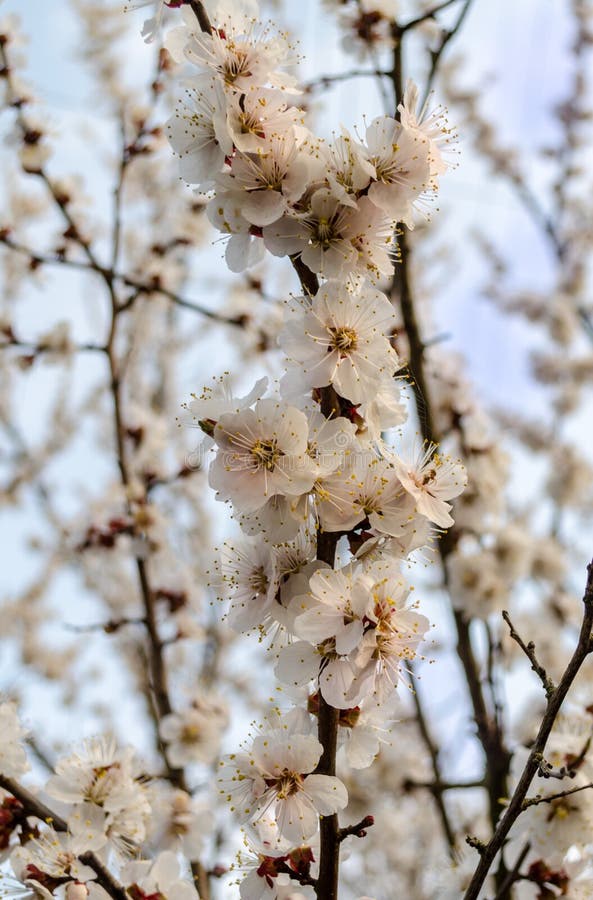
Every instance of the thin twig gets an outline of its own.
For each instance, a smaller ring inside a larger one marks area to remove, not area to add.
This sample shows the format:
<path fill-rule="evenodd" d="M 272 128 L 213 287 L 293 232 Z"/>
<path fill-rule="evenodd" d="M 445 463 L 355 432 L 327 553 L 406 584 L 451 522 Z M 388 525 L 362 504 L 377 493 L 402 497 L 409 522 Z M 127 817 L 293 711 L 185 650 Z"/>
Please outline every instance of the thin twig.
<path fill-rule="evenodd" d="M 374 77 L 379 78 L 389 77 L 390 72 L 378 69 L 352 69 L 339 73 L 322 75 L 308 82 L 304 86 L 304 92 L 309 93 L 320 87 L 325 88 L 332 84 L 356 78 Z"/>
<path fill-rule="evenodd" d="M 427 21 L 435 18 L 439 12 L 459 1 L 460 0 L 445 0 L 425 13 L 415 18 L 400 26 L 400 33 L 403 34 L 408 31 Z"/>
<path fill-rule="evenodd" d="M 518 783 L 507 807 L 497 826 L 491 839 L 485 847 L 469 886 L 464 896 L 464 900 L 477 900 L 491 866 L 514 823 L 523 810 L 523 804 L 530 786 L 537 772 L 547 741 L 563 702 L 587 655 L 591 652 L 590 641 L 593 624 L 593 560 L 587 567 L 587 581 L 583 598 L 584 610 L 578 643 L 558 686 L 548 699 L 545 713 L 536 738 Z"/>
<path fill-rule="evenodd" d="M 535 644 L 532 640 L 526 645 L 515 629 L 509 615 L 508 611 L 504 610 L 501 615 L 509 627 L 510 632 L 510 636 L 521 648 L 531 663 L 531 668 L 537 675 L 542 683 L 547 699 L 551 696 L 556 688 L 554 683 L 543 666 L 538 660 L 535 651 Z"/>
<path fill-rule="evenodd" d="M 493 900 L 507 900 L 509 890 L 515 882 L 519 880 L 519 874 L 522 865 L 529 852 L 531 846 L 529 842 L 527 842 L 520 852 L 512 868 L 507 874 Z"/>
<path fill-rule="evenodd" d="M 369 814 L 356 824 L 344 827 L 339 829 L 338 836 L 339 841 L 341 842 L 350 836 L 353 836 L 361 838 L 366 836 L 368 828 L 373 826 L 375 822 L 374 817 Z"/>
<path fill-rule="evenodd" d="M 559 799 L 593 788 L 593 781 L 586 784 L 545 796 L 541 795 L 537 795 L 531 798 L 526 798 L 522 804 L 522 812 L 530 807 L 539 805 L 545 803 L 551 803 Z"/>
<path fill-rule="evenodd" d="M 228 317 L 200 305 L 197 301 L 188 299 L 175 292 L 161 285 L 157 278 L 147 282 L 102 266 L 92 264 L 88 261 L 68 259 L 59 255 L 41 254 L 13 240 L 6 231 L 0 231 L 0 242 L 14 251 L 29 257 L 31 264 L 35 268 L 42 264 L 65 267 L 90 272 L 95 272 L 103 281 L 116 284 L 120 283 L 127 287 L 134 288 L 136 292 L 133 297 L 123 301 L 119 306 L 119 311 L 126 311 L 140 295 L 158 294 L 166 297 L 179 306 L 200 314 L 213 321 L 233 326 L 244 327 L 246 323 L 245 316 Z"/>
<path fill-rule="evenodd" d="M 443 784 L 439 760 L 439 750 L 433 739 L 424 713 L 417 683 L 412 692 L 415 707 L 418 726 L 422 739 L 430 757 L 434 778 L 434 784 L 439 785 Z M 440 817 L 441 823 L 451 857 L 453 857 L 456 843 L 454 830 L 450 821 L 444 798 L 442 789 L 432 791 L 435 803 Z"/>
<path fill-rule="evenodd" d="M 463 7 L 455 22 L 450 29 L 445 32 L 437 49 L 431 52 L 431 65 L 422 102 L 421 107 L 425 105 L 431 92 L 441 59 L 448 44 L 452 41 L 459 31 L 471 7 L 473 0 L 465 0 Z"/>

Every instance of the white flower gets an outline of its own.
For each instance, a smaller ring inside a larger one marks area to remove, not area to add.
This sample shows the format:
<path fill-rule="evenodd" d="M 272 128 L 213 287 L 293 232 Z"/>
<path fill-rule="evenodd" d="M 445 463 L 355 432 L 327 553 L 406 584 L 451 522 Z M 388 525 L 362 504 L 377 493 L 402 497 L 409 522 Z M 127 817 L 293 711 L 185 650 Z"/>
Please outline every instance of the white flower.
<path fill-rule="evenodd" d="M 325 531 L 349 530 L 368 519 L 370 526 L 380 533 L 400 537 L 410 529 L 415 504 L 406 494 L 394 468 L 387 461 L 377 458 L 370 449 L 362 449 L 357 452 L 352 452 L 342 467 L 328 477 L 321 480 L 316 484 L 316 489 L 320 522 Z"/>
<path fill-rule="evenodd" d="M 309 518 L 309 499 L 306 494 L 295 498 L 274 495 L 259 509 L 251 513 L 242 513 L 237 516 L 242 530 L 250 536 L 261 534 L 271 541 L 280 542 L 289 541 L 295 538 L 300 528 L 304 526 Z"/>
<path fill-rule="evenodd" d="M 355 661 L 359 672 L 355 677 L 351 690 L 353 699 L 374 694 L 380 702 L 391 693 L 397 685 L 403 661 L 415 658 L 417 648 L 429 627 L 428 619 L 415 611 L 408 599 L 410 592 L 393 562 L 377 562 L 363 576 L 368 588 L 368 602 L 365 617 L 370 626 L 365 632 Z"/>
<path fill-rule="evenodd" d="M 398 106 L 402 126 L 412 131 L 416 130 L 429 140 L 429 159 L 431 178 L 435 180 L 438 175 L 444 174 L 451 165 L 443 156 L 443 148 L 450 151 L 455 141 L 455 135 L 452 129 L 448 127 L 445 117 L 445 110 L 439 107 L 427 114 L 426 104 L 418 115 L 417 113 L 418 99 L 418 88 L 412 80 L 408 80 L 404 94 L 403 103 Z"/>
<path fill-rule="evenodd" d="M 310 304 L 305 305 L 304 299 L 290 312 L 284 329 L 279 336 L 279 342 L 288 357 L 290 366 L 284 382 L 295 378 L 306 387 L 315 388 L 332 384 L 339 395 L 357 404 L 371 398 L 378 389 L 384 375 L 393 375 L 399 364 L 396 352 L 390 345 L 387 335 L 397 322 L 392 305 L 384 294 L 365 284 L 353 290 L 339 281 L 328 281 L 322 285 Z"/>
<path fill-rule="evenodd" d="M 200 395 L 192 394 L 192 400 L 184 406 L 189 415 L 183 420 L 184 424 L 195 425 L 205 431 L 207 435 L 211 434 L 218 418 L 224 413 L 237 412 L 250 406 L 257 400 L 261 398 L 267 389 L 268 379 L 264 377 L 258 380 L 251 391 L 243 397 L 236 397 L 233 393 L 229 373 L 214 379 L 214 387 L 204 386 Z M 215 443 L 209 438 L 209 447 Z"/>
<path fill-rule="evenodd" d="M 346 205 L 356 207 L 356 198 L 369 185 L 370 181 L 375 175 L 374 166 L 369 162 L 367 150 L 358 142 L 354 140 L 347 130 L 343 128 L 341 136 L 333 141 L 329 148 L 330 166 L 327 173 L 327 178 L 332 191 L 337 198 Z"/>
<path fill-rule="evenodd" d="M 167 746 L 167 758 L 173 767 L 183 767 L 192 762 L 209 763 L 218 755 L 221 733 L 227 721 L 227 711 L 218 699 L 200 694 L 193 702 L 192 706 L 182 712 L 169 714 L 163 717 L 159 725 L 159 734 Z"/>
<path fill-rule="evenodd" d="M 368 192 L 368 199 L 395 220 L 404 222 L 409 228 L 413 228 L 414 224 L 412 213 L 414 201 L 431 186 L 430 175 L 430 143 L 427 137 L 418 129 L 405 128 L 394 119 L 386 116 L 381 116 L 374 119 L 366 130 L 366 139 L 370 161 L 375 168 L 375 180 L 371 185 Z"/>
<path fill-rule="evenodd" d="M 249 753 L 236 754 L 222 763 L 221 792 L 234 804 L 243 820 L 263 818 L 264 812 L 272 815 L 277 823 L 279 834 L 296 844 L 303 843 L 316 832 L 319 815 L 331 815 L 347 805 L 347 790 L 337 777 L 312 774 L 322 754 L 323 747 L 312 735 L 294 734 L 279 729 L 262 734 L 255 738 Z"/>
<path fill-rule="evenodd" d="M 144 21 L 141 33 L 146 43 L 152 42 L 155 38 L 160 28 L 165 5 L 173 7 L 180 4 L 181 0 L 149 0 L 134 0 L 124 7 L 124 11 L 150 6 L 154 6 L 154 16 Z"/>
<path fill-rule="evenodd" d="M 151 812 L 146 788 L 137 775 L 137 765 L 132 747 L 118 749 L 113 737 L 96 737 L 86 741 L 81 752 L 74 752 L 69 756 L 58 761 L 55 769 L 56 773 L 47 781 L 46 790 L 50 796 L 74 806 L 68 821 L 71 830 L 93 842 L 96 850 L 109 840 L 122 852 L 126 852 L 144 840 L 146 831 L 146 821 Z"/>
<path fill-rule="evenodd" d="M 81 863 L 78 856 L 91 848 L 71 834 L 55 832 L 51 827 L 37 837 L 16 848 L 11 855 L 10 860 L 13 869 L 18 878 L 26 883 L 30 880 L 41 881 L 40 872 L 52 879 L 62 879 L 71 878 L 75 880 L 86 881 L 94 879 L 97 875 L 92 868 Z"/>
<path fill-rule="evenodd" d="M 221 548 L 219 565 L 220 577 L 220 586 L 224 596 L 231 600 L 229 618 L 231 626 L 238 631 L 246 631 L 262 624 L 275 600 L 277 583 L 273 567 L 272 549 L 265 540 L 244 537 L 237 540 L 226 541 Z"/>
<path fill-rule="evenodd" d="M 230 171 L 217 178 L 218 195 L 213 202 L 219 202 L 226 192 L 231 193 L 240 207 L 243 217 L 253 225 L 266 226 L 277 220 L 289 209 L 289 205 L 297 202 L 303 194 L 310 180 L 310 168 L 307 156 L 301 150 L 295 134 L 288 131 L 281 135 L 273 135 L 252 153 L 238 152 L 232 158 Z"/>
<path fill-rule="evenodd" d="M 228 129 L 226 117 L 226 102 L 223 89 L 217 81 L 203 80 L 197 84 L 187 87 L 185 93 L 186 99 L 179 101 L 175 112 L 168 121 L 166 127 L 170 142 L 174 150 L 180 157 L 180 174 L 185 181 L 205 189 L 211 186 L 217 173 L 223 169 L 227 157 L 231 155 L 233 148 L 233 141 Z"/>
<path fill-rule="evenodd" d="M 121 880 L 128 888 L 135 884 L 143 891 L 145 895 L 162 897 L 168 900 L 200 900 L 196 889 L 188 877 L 184 879 L 177 856 L 173 851 L 163 851 L 153 862 L 147 861 L 141 861 L 128 863 L 121 872 Z"/>
<path fill-rule="evenodd" d="M 318 468 L 320 478 L 326 477 L 342 465 L 356 447 L 355 433 L 356 429 L 354 424 L 344 417 L 328 419 L 320 413 L 316 405 L 314 408 L 305 410 L 309 425 L 309 432 L 307 453 L 315 462 Z"/>
<path fill-rule="evenodd" d="M 265 248 L 260 236 L 252 232 L 253 226 L 242 214 L 242 196 L 228 192 L 213 199 L 208 205 L 206 210 L 207 216 L 212 225 L 224 234 L 229 236 L 225 252 L 225 259 L 230 270 L 235 273 L 239 273 L 261 261 L 265 254 Z"/>
<path fill-rule="evenodd" d="M 434 446 L 430 446 L 413 462 L 408 463 L 394 455 L 393 464 L 402 485 L 415 501 L 417 511 L 439 527 L 447 528 L 454 524 L 450 512 L 451 506 L 447 501 L 456 497 L 464 490 L 467 484 L 466 470 L 460 460 L 455 460 L 447 456 L 442 456 L 435 450 Z"/>
<path fill-rule="evenodd" d="M 182 13 L 186 24 L 170 32 L 167 37 L 167 47 L 177 61 L 182 61 L 183 57 L 199 67 L 214 73 L 228 91 L 246 93 L 252 85 L 263 85 L 267 83 L 277 86 L 289 85 L 291 80 L 277 70 L 280 65 L 290 64 L 296 60 L 292 53 L 292 49 L 285 35 L 280 33 L 274 34 L 270 26 L 264 26 L 248 14 L 243 17 L 234 3 L 235 8 L 225 11 L 221 9 L 213 14 L 213 22 L 216 26 L 210 34 L 202 33 L 195 18 L 189 10 Z"/>
<path fill-rule="evenodd" d="M 294 626 L 295 634 L 302 639 L 318 644 L 329 638 L 334 638 L 336 654 L 346 655 L 358 646 L 363 634 L 363 618 L 368 602 L 368 590 L 366 585 L 357 580 L 353 569 L 349 566 L 342 570 L 320 570 L 310 578 L 310 594 L 294 598 L 294 604 L 304 610 L 295 620 Z"/>
<path fill-rule="evenodd" d="M 296 217 L 285 216 L 263 230 L 264 244 L 273 255 L 280 256 L 298 254 L 310 270 L 327 278 L 337 278 L 356 269 L 357 253 L 350 240 L 349 222 L 353 213 L 351 207 L 339 201 L 329 189 L 321 188 L 312 194 L 305 212 Z"/>
<path fill-rule="evenodd" d="M 277 138 L 281 139 L 285 134 L 302 125 L 304 112 L 296 107 L 288 107 L 283 92 L 256 85 L 253 85 L 244 95 L 232 94 L 227 97 L 227 125 L 234 145 L 240 152 L 249 153 L 266 152 Z"/>
<path fill-rule="evenodd" d="M 150 824 L 149 838 L 151 845 L 163 849 L 170 849 L 181 853 L 190 861 L 197 860 L 201 852 L 205 835 L 208 831 L 207 804 L 205 798 L 191 796 L 183 790 L 172 789 L 168 783 L 163 782 L 153 785 L 151 800 L 153 814 Z"/>
<path fill-rule="evenodd" d="M 355 769 L 367 768 L 372 765 L 380 750 L 381 744 L 388 744 L 390 734 L 387 722 L 393 715 L 387 703 L 377 703 L 374 698 L 370 698 L 370 703 L 367 699 L 359 706 L 347 711 L 339 717 L 339 726 L 340 753 L 344 755 L 348 764 Z"/>
<path fill-rule="evenodd" d="M 383 433 L 389 429 L 402 424 L 407 420 L 407 408 L 401 401 L 401 395 L 400 380 L 388 374 L 384 374 L 372 395 L 364 399 L 357 409 L 357 415 L 363 418 L 362 437 L 375 442 L 380 440 Z"/>
<path fill-rule="evenodd" d="M 310 577 L 308 594 L 294 596 L 290 608 L 294 616 L 293 632 L 303 640 L 291 644 L 280 652 L 276 672 L 277 678 L 288 684 L 304 684 L 313 678 L 318 679 L 320 691 L 326 701 L 336 708 L 344 709 L 354 705 L 358 699 L 351 701 L 350 690 L 357 671 L 354 662 L 354 652 L 358 649 L 364 633 L 363 617 L 368 603 L 368 585 L 357 578 L 354 570 L 349 566 L 342 570 L 320 569 Z"/>
<path fill-rule="evenodd" d="M 285 406 L 274 399 L 258 400 L 254 409 L 221 415 L 214 430 L 214 438 L 218 446 L 218 451 L 209 473 L 210 486 L 217 491 L 217 499 L 230 499 L 238 512 L 256 512 L 274 495 L 299 496 L 312 488 L 317 472 L 317 467 L 307 454 L 308 425 L 305 414 L 294 407 Z"/>
<path fill-rule="evenodd" d="M 5 701 L 0 704 L 0 773 L 6 777 L 13 778 L 18 778 L 30 769 L 25 750 L 21 742 L 26 735 L 17 715 L 15 703 Z"/>

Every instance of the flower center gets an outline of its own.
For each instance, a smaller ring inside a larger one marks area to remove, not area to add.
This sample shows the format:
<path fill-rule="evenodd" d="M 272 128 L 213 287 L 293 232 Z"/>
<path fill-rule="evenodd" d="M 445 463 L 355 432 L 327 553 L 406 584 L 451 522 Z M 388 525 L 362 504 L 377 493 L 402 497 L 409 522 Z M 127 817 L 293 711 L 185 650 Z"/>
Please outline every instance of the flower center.
<path fill-rule="evenodd" d="M 182 730 L 180 737 L 182 743 L 188 745 L 193 745 L 199 740 L 200 734 L 200 729 L 198 725 L 194 724 L 185 724 Z"/>
<path fill-rule="evenodd" d="M 268 588 L 268 579 L 263 567 L 260 567 L 251 573 L 249 581 L 250 586 L 256 594 L 265 594 Z"/>
<path fill-rule="evenodd" d="M 278 799 L 284 799 L 295 794 L 300 790 L 303 783 L 303 777 L 298 773 L 291 772 L 285 769 L 279 777 L 274 779 L 266 779 L 266 783 L 268 787 L 273 788 L 276 792 Z"/>
<path fill-rule="evenodd" d="M 312 237 L 313 243 L 321 246 L 325 248 L 328 248 L 334 236 L 334 229 L 332 221 L 324 217 L 320 217 L 315 225 Z"/>
<path fill-rule="evenodd" d="M 339 328 L 330 328 L 329 332 L 331 336 L 331 343 L 333 348 L 342 351 L 356 350 L 358 339 L 357 333 L 352 328 L 344 327 Z"/>
<path fill-rule="evenodd" d="M 257 464 L 257 468 L 264 468 L 269 471 L 273 470 L 279 457 L 283 455 L 282 451 L 278 448 L 276 439 L 266 440 L 259 440 L 259 438 L 251 448 L 251 454 Z"/>

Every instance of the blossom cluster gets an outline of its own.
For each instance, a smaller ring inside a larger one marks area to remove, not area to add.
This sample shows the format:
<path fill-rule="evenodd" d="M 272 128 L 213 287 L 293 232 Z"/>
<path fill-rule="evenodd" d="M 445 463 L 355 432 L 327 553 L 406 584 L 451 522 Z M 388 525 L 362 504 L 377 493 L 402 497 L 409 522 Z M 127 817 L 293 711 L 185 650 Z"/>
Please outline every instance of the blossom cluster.
<path fill-rule="evenodd" d="M 173 59 L 189 66 L 184 95 L 168 124 L 169 140 L 180 158 L 181 177 L 207 196 L 207 219 L 227 238 L 226 261 L 234 273 L 256 264 L 266 252 L 289 259 L 301 277 L 302 294 L 288 300 L 278 344 L 285 354 L 285 372 L 275 389 L 262 379 L 246 397 L 234 397 L 223 381 L 189 403 L 189 412 L 205 434 L 205 447 L 211 455 L 207 478 L 218 500 L 229 505 L 242 533 L 224 543 L 212 582 L 230 605 L 230 623 L 238 630 L 269 635 L 277 676 L 297 703 L 289 713 L 276 713 L 244 749 L 222 760 L 218 784 L 243 828 L 251 856 L 239 893 L 244 900 L 282 896 L 287 879 L 309 887 L 324 856 L 318 845 L 319 819 L 346 809 L 349 791 L 322 761 L 328 749 L 313 731 L 328 707 L 338 711 L 337 737 L 341 761 L 356 769 L 370 766 L 388 729 L 395 690 L 430 628 L 402 574 L 402 562 L 453 523 L 451 502 L 463 492 L 467 478 L 462 463 L 432 444 L 406 453 L 392 439 L 408 417 L 398 375 L 404 366 L 393 345 L 398 322 L 390 299 L 378 285 L 392 274 L 397 223 L 413 228 L 415 211 L 436 195 L 439 177 L 448 167 L 443 152 L 452 136 L 441 114 L 422 117 L 415 85 L 410 82 L 395 115 L 374 118 L 359 137 L 346 130 L 329 142 L 310 129 L 295 78 L 283 69 L 298 59 L 286 35 L 259 21 L 254 2 L 209 3 L 207 25 L 187 3 L 175 4 L 184 23 L 167 34 L 166 46 Z M 198 894 L 170 848 L 151 823 L 158 800 L 132 752 L 103 737 L 60 759 L 44 791 L 64 816 L 59 827 L 47 827 L 11 852 L 11 865 L 20 882 L 41 897 L 102 897 L 100 860 L 112 861 L 130 897 L 192 898 Z M 213 761 L 227 713 L 218 699 L 199 693 L 185 712 L 161 711 L 157 728 L 169 769 Z M 181 789 L 173 805 L 189 862 L 196 858 L 188 795 Z M 8 778 L 25 772 L 19 731 L 15 724 L 8 748 Z M 151 843 L 161 851 L 154 863 L 128 856 L 143 856 Z M 95 531 L 86 538 L 91 545 L 103 536 Z"/>
<path fill-rule="evenodd" d="M 152 896 L 181 900 L 198 900 L 198 894 L 187 872 L 181 869 L 176 852 L 182 847 L 189 859 L 195 858 L 200 841 L 179 842 L 183 834 L 190 838 L 192 812 L 181 796 L 173 804 L 177 814 L 176 833 L 173 842 L 168 842 L 166 834 L 155 835 L 154 819 L 164 820 L 157 790 L 144 773 L 134 750 L 130 747 L 119 747 L 111 736 L 88 739 L 79 749 L 59 758 L 42 794 L 52 803 L 52 815 L 45 806 L 27 808 L 27 797 L 16 798 L 10 795 L 11 782 L 3 782 L 9 792 L 3 791 L 0 812 L 0 844 L 4 855 L 10 854 L 10 862 L 18 883 L 12 888 L 6 879 L 7 896 L 71 900 L 104 900 L 111 895 L 101 880 L 104 863 L 117 864 L 121 882 L 134 900 Z M 0 720 L 9 727 L 3 730 L 0 742 L 0 778 L 18 778 L 29 768 L 23 740 L 25 735 L 11 703 L 3 701 L 0 705 Z M 155 858 L 132 861 L 151 845 L 157 843 L 160 851 Z"/>
<path fill-rule="evenodd" d="M 230 603 L 229 618 L 234 628 L 270 636 L 278 679 L 307 702 L 254 738 L 248 748 L 223 761 L 219 787 L 244 825 L 259 862 L 241 886 L 241 897 L 275 896 L 290 853 L 305 848 L 314 862 L 318 818 L 345 808 L 348 794 L 341 780 L 317 768 L 325 747 L 310 733 L 322 703 L 339 710 L 339 741 L 352 765 L 369 766 L 378 750 L 378 734 L 390 715 L 390 698 L 430 627 L 401 573 L 402 560 L 429 543 L 434 531 L 452 526 L 451 503 L 466 487 L 463 464 L 431 445 L 411 453 L 399 452 L 386 435 L 407 420 L 398 374 L 403 365 L 392 343 L 398 322 L 390 299 L 377 285 L 392 272 L 391 246 L 398 221 L 412 228 L 417 204 L 433 197 L 447 164 L 442 152 L 451 135 L 441 116 L 418 117 L 416 87 L 409 82 L 396 118 L 381 115 L 366 126 L 364 138 L 356 138 L 346 130 L 329 143 L 314 134 L 296 100 L 299 88 L 282 67 L 295 58 L 286 36 L 259 22 L 250 4 L 231 10 L 221 4 L 208 8 L 211 30 L 204 30 L 189 10 L 184 12 L 185 24 L 169 33 L 166 44 L 177 61 L 190 64 L 185 95 L 169 124 L 170 141 L 181 158 L 181 177 L 210 196 L 207 213 L 211 223 L 227 237 L 226 261 L 237 272 L 258 262 L 266 249 L 275 256 L 288 256 L 300 273 L 303 294 L 288 300 L 279 344 L 286 355 L 286 371 L 275 390 L 261 380 L 247 397 L 234 397 L 224 380 L 195 398 L 187 407 L 212 453 L 208 478 L 218 500 L 229 504 L 243 534 L 225 542 L 212 582 Z M 327 538 L 340 552 L 329 557 L 319 549 Z"/>
<path fill-rule="evenodd" d="M 294 77 L 280 68 L 298 59 L 286 35 L 258 21 L 256 3 L 234 5 L 219 4 L 212 14 L 213 30 L 205 34 L 190 9 L 181 10 L 186 24 L 170 31 L 166 45 L 176 61 L 192 64 L 192 75 L 168 127 L 172 145 L 181 158 L 181 176 L 201 190 L 215 192 L 206 209 L 210 222 L 227 237 L 226 259 L 231 271 L 239 272 L 261 260 L 266 249 L 276 256 L 298 256 L 312 272 L 327 278 L 368 277 L 375 279 L 391 275 L 392 265 L 389 251 L 397 221 L 414 227 L 413 209 L 436 194 L 439 176 L 448 168 L 442 153 L 452 136 L 440 114 L 421 117 L 416 86 L 409 82 L 397 118 L 382 115 L 369 122 L 362 140 L 345 130 L 329 144 L 307 128 L 304 110 L 292 104 L 299 94 Z"/>

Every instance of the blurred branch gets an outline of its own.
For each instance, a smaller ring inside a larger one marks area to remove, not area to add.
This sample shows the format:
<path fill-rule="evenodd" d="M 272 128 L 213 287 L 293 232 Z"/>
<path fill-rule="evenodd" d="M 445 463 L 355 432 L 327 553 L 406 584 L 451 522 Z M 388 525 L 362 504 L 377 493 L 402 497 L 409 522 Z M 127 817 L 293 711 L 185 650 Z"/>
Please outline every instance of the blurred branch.
<path fill-rule="evenodd" d="M 417 684 L 411 691 L 415 705 L 417 722 L 421 737 L 430 757 L 434 778 L 433 785 L 429 786 L 434 798 L 441 821 L 441 823 L 451 856 L 454 857 L 455 839 L 454 830 L 449 818 L 443 794 L 443 780 L 439 760 L 439 749 L 432 738 L 423 708 Z M 408 664 L 413 673 L 412 661 Z"/>
<path fill-rule="evenodd" d="M 551 803 L 559 799 L 593 788 L 593 781 L 586 784 L 545 796 L 537 795 L 531 798 L 526 798 L 522 804 L 522 811 L 531 807 L 539 805 L 543 803 Z"/>
<path fill-rule="evenodd" d="M 309 93 L 319 88 L 326 88 L 332 84 L 356 78 L 374 77 L 379 78 L 389 77 L 389 71 L 385 71 L 378 69 L 370 69 L 366 70 L 354 69 L 338 73 L 326 75 L 322 75 L 306 83 L 304 87 L 305 93 Z"/>
<path fill-rule="evenodd" d="M 531 848 L 529 841 L 524 846 L 517 857 L 512 869 L 510 869 L 495 896 L 493 900 L 507 900 L 509 891 L 513 884 L 520 879 L 520 869 Z"/>
<path fill-rule="evenodd" d="M 421 108 L 427 103 L 438 69 L 442 57 L 448 45 L 455 37 L 458 33 L 467 15 L 474 0 L 465 0 L 464 4 L 456 20 L 450 29 L 444 32 L 442 39 L 437 49 L 431 52 L 431 64 L 423 98 Z"/>
<path fill-rule="evenodd" d="M 159 294 L 166 297 L 179 306 L 200 314 L 214 321 L 229 325 L 245 327 L 245 316 L 227 317 L 200 305 L 196 301 L 187 299 L 175 292 L 161 285 L 157 277 L 147 282 L 125 275 L 110 268 L 94 265 L 87 261 L 69 259 L 59 255 L 41 254 L 13 240 L 7 229 L 0 229 L 0 243 L 14 251 L 29 257 L 31 269 L 35 269 L 43 264 L 55 266 L 62 266 L 88 272 L 96 272 L 104 282 L 112 283 L 120 283 L 128 287 L 134 288 L 136 292 L 132 297 L 120 303 L 119 310 L 124 311 L 131 307 L 140 294 Z"/>
<path fill-rule="evenodd" d="M 407 22 L 399 27 L 400 34 L 403 34 L 408 31 L 427 21 L 435 18 L 439 12 L 460 1 L 461 0 L 444 0 L 444 1 L 418 17 Z"/>

